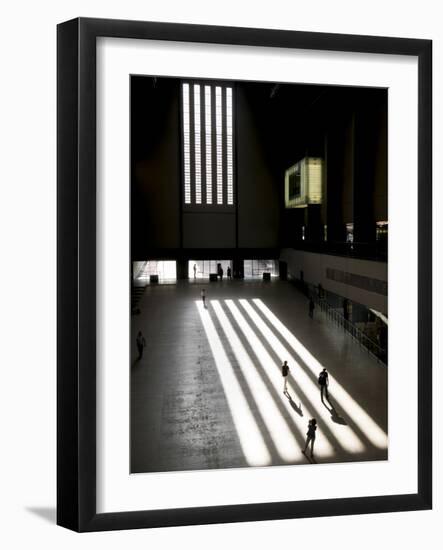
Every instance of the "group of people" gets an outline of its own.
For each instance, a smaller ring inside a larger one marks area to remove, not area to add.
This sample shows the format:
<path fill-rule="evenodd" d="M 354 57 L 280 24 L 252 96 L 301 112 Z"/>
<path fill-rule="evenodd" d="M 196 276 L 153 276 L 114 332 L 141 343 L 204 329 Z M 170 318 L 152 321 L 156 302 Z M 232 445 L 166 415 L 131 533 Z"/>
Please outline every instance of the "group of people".
<path fill-rule="evenodd" d="M 221 281 L 223 280 L 224 272 L 223 268 L 221 263 L 217 263 L 217 275 L 220 279 Z M 227 275 L 228 279 L 232 280 L 232 270 L 230 266 L 228 266 L 227 269 Z M 197 275 L 197 264 L 194 264 L 193 269 L 194 279 L 196 279 Z"/>
<path fill-rule="evenodd" d="M 221 281 L 223 280 L 224 271 L 222 266 L 221 263 L 218 263 L 217 266 L 217 274 Z M 232 280 L 232 270 L 230 266 L 228 266 L 227 269 L 227 275 L 228 279 Z"/>
<path fill-rule="evenodd" d="M 308 426 L 308 430 L 306 434 L 306 440 L 304 449 L 302 449 L 303 454 L 305 454 L 310 444 L 310 454 L 312 458 L 314 454 L 314 444 L 316 436 L 317 424 L 317 420 L 313 418 L 309 420 Z M 328 388 L 329 384 L 329 376 L 326 368 L 323 368 L 318 377 L 318 383 L 320 387 L 321 400 L 324 401 L 324 397 L 329 398 Z M 287 388 L 288 380 L 290 369 L 286 361 L 284 361 L 281 370 L 284 382 L 283 383 L 283 393 L 289 396 Z"/>

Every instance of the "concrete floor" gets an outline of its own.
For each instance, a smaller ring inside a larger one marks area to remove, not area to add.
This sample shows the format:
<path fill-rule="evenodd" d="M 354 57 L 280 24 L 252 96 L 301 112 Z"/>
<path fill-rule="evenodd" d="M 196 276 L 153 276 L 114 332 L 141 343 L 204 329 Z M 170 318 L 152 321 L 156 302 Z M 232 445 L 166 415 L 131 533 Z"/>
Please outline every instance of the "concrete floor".
<path fill-rule="evenodd" d="M 131 365 L 131 472 L 154 472 L 306 463 L 311 459 L 301 453 L 309 419 L 314 415 L 318 422 L 313 461 L 320 463 L 387 459 L 387 369 L 378 363 L 346 333 L 328 322 L 317 309 L 313 320 L 309 319 L 307 299 L 289 282 L 274 281 L 270 283 L 233 281 L 203 284 L 190 282 L 147 287 L 138 305 L 142 313 L 132 317 L 132 335 L 142 330 L 147 342 L 143 358 L 138 361 L 134 336 Z M 330 403 L 321 401 L 316 377 L 323 366 L 330 372 Z M 283 360 L 287 360 L 290 367 L 288 394 L 283 395 L 283 381 L 280 370 Z M 207 288 L 207 309 L 203 308 L 200 297 L 201 287 Z"/>

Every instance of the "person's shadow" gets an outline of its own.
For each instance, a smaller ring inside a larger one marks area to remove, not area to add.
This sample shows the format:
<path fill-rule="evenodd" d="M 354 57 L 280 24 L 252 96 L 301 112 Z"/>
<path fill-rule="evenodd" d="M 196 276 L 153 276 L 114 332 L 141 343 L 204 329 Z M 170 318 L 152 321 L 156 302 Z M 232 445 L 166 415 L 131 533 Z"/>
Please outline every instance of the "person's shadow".
<path fill-rule="evenodd" d="M 327 400 L 330 406 L 329 408 L 325 401 L 322 401 L 323 404 L 327 409 L 331 416 L 332 421 L 338 424 L 343 425 L 347 425 L 347 423 L 338 413 L 334 405 L 331 401 L 330 397 L 328 397 Z"/>
<path fill-rule="evenodd" d="M 301 402 L 298 407 L 295 402 L 293 400 L 288 391 L 286 390 L 284 394 L 287 398 L 292 408 L 299 416 L 303 417 L 303 411 L 302 413 Z"/>

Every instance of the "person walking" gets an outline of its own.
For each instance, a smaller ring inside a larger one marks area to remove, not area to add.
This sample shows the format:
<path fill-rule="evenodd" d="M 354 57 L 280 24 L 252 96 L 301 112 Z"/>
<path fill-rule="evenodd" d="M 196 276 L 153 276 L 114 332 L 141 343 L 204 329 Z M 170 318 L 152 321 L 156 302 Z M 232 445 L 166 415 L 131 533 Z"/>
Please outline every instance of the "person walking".
<path fill-rule="evenodd" d="M 287 385 L 289 373 L 290 370 L 286 360 L 284 362 L 281 368 L 282 374 L 282 375 L 284 379 L 283 393 L 286 394 L 288 393 L 287 389 Z"/>
<path fill-rule="evenodd" d="M 137 335 L 136 342 L 137 347 L 138 351 L 138 360 L 142 359 L 144 349 L 146 345 L 146 341 L 141 331 L 139 331 Z"/>
<path fill-rule="evenodd" d="M 314 302 L 312 298 L 313 297 L 310 297 L 309 302 L 309 315 L 312 320 L 313 318 L 315 306 Z"/>
<path fill-rule="evenodd" d="M 314 445 L 316 434 L 315 434 L 317 427 L 317 422 L 315 418 L 313 418 L 309 421 L 308 426 L 308 428 L 305 447 L 302 451 L 303 454 L 306 454 L 307 449 L 310 443 L 311 447 L 311 451 L 310 453 L 311 457 L 313 457 L 314 451 Z"/>
<path fill-rule="evenodd" d="M 197 266 L 195 263 L 193 267 L 194 279 L 196 279 L 197 267 Z"/>
<path fill-rule="evenodd" d="M 227 276 L 230 281 L 232 278 L 232 270 L 230 266 L 228 266 L 227 269 Z"/>
<path fill-rule="evenodd" d="M 324 394 L 325 394 L 327 399 L 329 399 L 328 389 L 329 381 L 329 377 L 326 368 L 322 368 L 324 369 L 320 372 L 318 379 L 318 384 L 320 385 L 321 393 L 321 397 L 322 403 L 324 398 Z"/>
<path fill-rule="evenodd" d="M 201 291 L 201 296 L 204 307 L 206 308 L 206 292 L 204 288 Z"/>

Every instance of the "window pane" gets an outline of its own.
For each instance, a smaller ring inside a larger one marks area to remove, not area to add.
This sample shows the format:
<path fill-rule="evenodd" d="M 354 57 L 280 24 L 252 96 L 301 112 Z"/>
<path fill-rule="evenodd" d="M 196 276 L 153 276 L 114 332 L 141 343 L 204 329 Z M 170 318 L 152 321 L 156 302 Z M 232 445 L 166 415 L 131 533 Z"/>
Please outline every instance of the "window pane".
<path fill-rule="evenodd" d="M 227 144 L 227 201 L 228 205 L 233 205 L 233 165 L 232 142 L 232 88 L 226 88 L 226 102 Z"/>
<path fill-rule="evenodd" d="M 222 91 L 221 87 L 216 87 L 216 136 L 217 158 L 217 204 L 223 204 L 223 182 L 222 159 Z"/>
<path fill-rule="evenodd" d="M 195 199 L 197 204 L 201 204 L 201 141 L 200 132 L 201 128 L 200 105 L 200 85 L 194 85 L 194 127 L 195 149 Z"/>
<path fill-rule="evenodd" d="M 233 205 L 233 120 L 232 87 L 228 87 L 182 83 L 183 123 L 184 186 L 185 204 L 203 204 L 203 185 L 205 190 L 205 204 L 214 204 L 223 205 L 224 201 L 229 205 Z M 193 125 L 191 136 L 191 112 Z M 202 144 L 202 134 L 204 134 L 204 141 Z M 193 146 L 191 149 L 191 137 Z"/>
<path fill-rule="evenodd" d="M 185 189 L 184 196 L 186 205 L 191 203 L 191 189 L 190 166 L 190 149 L 189 144 L 190 140 L 189 131 L 189 84 L 183 84 L 183 121 L 184 143 L 184 185 Z"/>
<path fill-rule="evenodd" d="M 205 86 L 205 114 L 206 158 L 206 204 L 212 204 L 212 125 L 211 114 L 212 116 L 211 107 L 211 86 Z"/>

